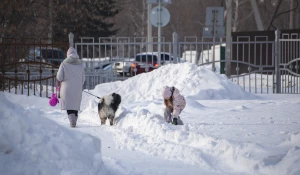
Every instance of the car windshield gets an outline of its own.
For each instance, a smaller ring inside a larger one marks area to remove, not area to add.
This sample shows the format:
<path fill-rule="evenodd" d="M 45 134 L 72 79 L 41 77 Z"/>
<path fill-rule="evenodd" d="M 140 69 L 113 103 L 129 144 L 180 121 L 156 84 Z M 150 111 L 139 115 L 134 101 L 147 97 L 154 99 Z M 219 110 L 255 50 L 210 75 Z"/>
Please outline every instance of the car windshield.
<path fill-rule="evenodd" d="M 136 57 L 136 61 L 141 62 L 145 62 L 143 63 L 149 62 L 153 62 L 151 61 L 156 62 L 158 61 L 156 60 L 158 60 L 156 55 L 137 55 Z"/>

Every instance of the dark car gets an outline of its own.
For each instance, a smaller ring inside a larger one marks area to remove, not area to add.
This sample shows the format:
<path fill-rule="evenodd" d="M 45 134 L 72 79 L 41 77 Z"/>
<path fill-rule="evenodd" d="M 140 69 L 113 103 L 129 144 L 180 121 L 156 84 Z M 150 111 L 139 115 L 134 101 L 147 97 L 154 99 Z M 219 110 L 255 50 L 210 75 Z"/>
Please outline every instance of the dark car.
<path fill-rule="evenodd" d="M 132 63 L 130 71 L 132 76 L 142 73 L 149 72 L 159 67 L 158 60 L 158 52 L 146 52 L 144 53 L 136 54 L 134 62 Z M 160 60 L 161 58 L 161 65 L 164 65 L 172 62 L 173 61 L 173 57 L 168 53 L 163 52 L 159 55 L 161 55 Z"/>
<path fill-rule="evenodd" d="M 61 62 L 65 59 L 64 52 L 62 49 L 51 47 L 35 47 L 29 49 L 29 55 L 24 58 L 26 59 L 21 61 L 39 62 L 47 63 L 55 66 L 59 66 Z"/>

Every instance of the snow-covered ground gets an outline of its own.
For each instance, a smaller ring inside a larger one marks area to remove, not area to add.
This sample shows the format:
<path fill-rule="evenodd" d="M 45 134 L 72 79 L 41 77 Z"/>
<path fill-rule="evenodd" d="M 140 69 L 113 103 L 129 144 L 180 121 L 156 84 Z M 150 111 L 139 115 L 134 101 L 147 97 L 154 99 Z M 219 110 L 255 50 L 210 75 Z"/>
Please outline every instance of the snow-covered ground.
<path fill-rule="evenodd" d="M 116 115 L 116 125 L 112 126 L 107 125 L 101 126 L 97 111 L 98 99 L 88 94 L 83 92 L 82 110 L 79 114 L 78 127 L 70 128 L 66 113 L 60 110 L 60 104 L 52 108 L 48 103 L 49 99 L 33 96 L 18 95 L 0 92 L 0 172 L 5 175 L 24 174 L 28 175 L 41 174 L 71 174 L 152 175 L 179 175 L 183 174 L 188 175 L 200 174 L 211 175 L 258 175 L 262 174 L 273 175 L 300 175 L 300 99 L 298 94 L 292 95 L 283 94 L 255 95 L 247 92 L 224 76 L 213 73 L 210 69 L 203 68 L 187 63 L 182 63 L 175 65 L 167 65 L 146 74 L 140 74 L 124 81 L 102 84 L 96 86 L 90 93 L 101 96 L 114 92 L 119 93 L 122 97 L 122 102 Z M 174 126 L 163 121 L 163 101 L 160 91 L 164 85 L 176 86 L 185 97 L 187 101 L 187 106 L 180 115 L 185 125 L 179 126 Z"/>

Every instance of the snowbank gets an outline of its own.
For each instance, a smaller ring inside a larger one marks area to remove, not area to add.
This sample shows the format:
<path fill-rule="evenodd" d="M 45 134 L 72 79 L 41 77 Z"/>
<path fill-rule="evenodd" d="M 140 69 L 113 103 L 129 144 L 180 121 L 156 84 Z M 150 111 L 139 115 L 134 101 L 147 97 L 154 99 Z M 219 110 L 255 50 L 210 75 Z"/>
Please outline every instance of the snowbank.
<path fill-rule="evenodd" d="M 69 130 L 54 122 L 42 117 L 43 113 L 37 110 L 33 113 L 28 111 L 16 104 L 13 104 L 7 100 L 3 92 L 0 92 L 0 131 L 0 168 L 2 173 L 9 174 L 29 174 L 27 175 L 41 174 L 105 174 L 107 171 L 103 163 L 101 156 L 101 144 L 100 140 L 87 134 L 83 134 L 74 130 Z"/>
<path fill-rule="evenodd" d="M 186 62 L 187 63 L 173 64 L 168 64 L 148 73 L 140 74 L 124 81 L 120 81 L 106 84 L 97 85 L 92 92 L 99 95 L 103 95 L 108 93 L 115 92 L 122 94 L 122 100 L 126 102 L 149 101 L 157 99 L 161 99 L 161 90 L 163 86 L 176 86 L 185 97 L 193 96 L 193 99 L 204 100 L 208 100 L 215 99 L 213 100 L 226 99 L 254 99 L 258 97 L 245 91 L 239 86 L 228 80 L 226 76 L 217 74 L 208 69 Z M 111 91 L 104 91 L 108 89 Z M 150 86 L 148 82 L 151 82 Z"/>

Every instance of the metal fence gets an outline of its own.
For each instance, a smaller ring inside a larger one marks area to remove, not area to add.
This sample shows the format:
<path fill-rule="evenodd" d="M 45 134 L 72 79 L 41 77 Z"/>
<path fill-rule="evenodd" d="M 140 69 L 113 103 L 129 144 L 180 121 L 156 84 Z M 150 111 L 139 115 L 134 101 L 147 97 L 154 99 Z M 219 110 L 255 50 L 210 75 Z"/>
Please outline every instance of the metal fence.
<path fill-rule="evenodd" d="M 183 41 L 179 41 L 175 33 L 172 42 L 162 42 L 158 44 L 161 46 L 161 52 L 166 52 L 171 54 L 174 58 L 173 63 L 188 61 L 197 65 L 207 67 L 220 74 L 226 74 L 231 81 L 239 85 L 245 90 L 252 93 L 268 94 L 271 93 L 300 93 L 299 78 L 299 53 L 300 31 L 295 31 L 284 33 L 278 31 L 274 32 L 252 33 L 245 33 L 234 35 L 232 41 L 228 43 L 222 41 L 222 39 L 215 42 L 208 38 L 201 38 L 200 40 L 196 37 L 185 37 Z M 147 52 L 147 45 L 153 45 L 154 51 L 159 47 L 157 42 L 144 42 L 146 38 L 138 38 L 143 41 L 137 42 L 136 38 L 130 40 L 130 38 L 120 37 L 122 38 L 100 38 L 91 42 L 84 42 L 76 43 L 75 46 L 80 53 L 82 58 L 89 58 L 92 63 L 91 65 L 99 64 L 99 58 L 101 58 L 103 63 L 113 65 L 117 62 L 121 62 L 124 65 L 129 62 L 134 63 L 134 58 L 138 53 Z M 110 80 L 112 81 L 130 78 L 124 73 L 116 76 Z M 225 52 L 229 47 L 231 51 L 229 60 L 226 57 Z M 226 64 L 230 63 L 230 70 L 226 70 Z M 102 76 L 93 74 L 88 76 L 93 77 Z M 92 85 L 86 88 L 93 88 L 94 83 L 89 83 Z"/>
<path fill-rule="evenodd" d="M 64 59 L 64 54 L 68 48 L 69 43 L 53 43 L 49 44 L 49 39 L 32 39 L 28 38 L 24 39 L 2 38 L 0 45 L 0 89 L 11 93 L 43 96 L 50 97 L 54 91 L 55 77 L 59 65 Z"/>
<path fill-rule="evenodd" d="M 134 58 L 140 53 L 148 52 L 148 47 L 154 49 L 149 53 L 154 53 L 159 49 L 161 53 L 166 53 L 173 57 L 170 63 L 186 62 L 187 61 L 197 65 L 211 69 L 218 74 L 226 74 L 231 81 L 239 85 L 245 90 L 249 92 L 258 94 L 281 93 L 300 93 L 300 74 L 299 70 L 300 58 L 299 59 L 300 52 L 299 48 L 300 42 L 300 30 L 285 33 L 279 31 L 256 33 L 238 33 L 233 35 L 231 42 L 225 42 L 221 39 L 214 41 L 208 38 L 185 37 L 183 41 L 178 41 L 177 34 L 174 33 L 172 41 L 166 42 L 163 38 L 161 43 L 156 42 L 154 37 L 153 42 L 146 42 L 146 37 L 137 37 L 132 39 L 127 37 L 105 38 L 99 38 L 83 37 L 80 42 L 74 43 L 74 46 L 78 52 L 85 68 L 86 77 L 86 81 L 84 85 L 84 89 L 92 89 L 98 84 L 116 81 L 123 81 L 137 74 L 133 71 L 129 72 L 132 64 L 139 62 Z M 0 84 L 9 91 L 19 89 L 23 92 L 27 88 L 33 88 L 35 94 L 43 96 L 43 91 L 47 91 L 45 96 L 49 96 L 48 92 L 53 92 L 57 67 L 51 64 L 46 64 L 39 62 L 35 65 L 35 69 L 27 67 L 35 64 L 27 63 L 23 63 L 23 70 L 19 62 L 13 61 L 17 52 L 17 47 L 22 48 L 22 44 L 15 43 L 5 43 L 1 42 L 1 80 Z M 116 64 L 123 66 L 122 72 L 118 72 L 114 69 Z M 230 49 L 230 58 L 226 57 L 225 51 Z M 165 58 L 161 57 L 160 60 L 166 62 Z M 151 71 L 150 66 L 145 71 Z M 70 38 L 70 45 L 74 41 Z M 42 47 L 41 42 L 38 47 Z M 67 51 L 66 46 L 63 51 Z M 63 46 L 69 45 L 68 43 Z"/>

